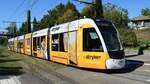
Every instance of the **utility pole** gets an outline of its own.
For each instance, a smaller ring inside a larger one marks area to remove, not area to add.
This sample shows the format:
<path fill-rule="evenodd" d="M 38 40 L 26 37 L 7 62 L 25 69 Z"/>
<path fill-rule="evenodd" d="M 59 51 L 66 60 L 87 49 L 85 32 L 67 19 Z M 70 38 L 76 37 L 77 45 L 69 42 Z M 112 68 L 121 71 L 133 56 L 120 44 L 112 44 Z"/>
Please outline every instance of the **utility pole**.
<path fill-rule="evenodd" d="M 95 0 L 94 6 L 96 13 L 95 11 L 96 15 L 95 13 L 96 18 L 104 18 L 103 13 L 103 11 L 102 0 Z"/>
<path fill-rule="evenodd" d="M 29 9 L 27 12 L 27 32 L 25 33 L 31 33 L 31 11 Z"/>
<path fill-rule="evenodd" d="M 92 5 L 94 12 L 95 10 L 94 15 L 94 19 L 104 18 L 103 11 L 102 0 L 92 0 L 92 2 L 88 2 L 80 0 L 73 0 L 75 1 L 86 4 L 91 5 Z"/>

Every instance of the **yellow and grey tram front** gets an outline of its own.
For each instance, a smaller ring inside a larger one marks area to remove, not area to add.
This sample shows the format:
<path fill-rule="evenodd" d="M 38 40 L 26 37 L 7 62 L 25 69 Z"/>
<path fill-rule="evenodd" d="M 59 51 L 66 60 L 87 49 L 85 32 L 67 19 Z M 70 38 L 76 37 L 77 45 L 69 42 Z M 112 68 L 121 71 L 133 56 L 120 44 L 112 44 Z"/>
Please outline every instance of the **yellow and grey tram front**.
<path fill-rule="evenodd" d="M 112 23 L 112 22 L 105 20 L 101 19 L 103 20 L 96 20 L 95 22 L 99 31 L 100 31 L 99 33 L 99 37 L 102 38 L 101 41 L 103 46 L 104 52 L 108 52 L 109 57 L 110 58 L 106 59 L 106 64 L 105 62 L 106 68 L 107 69 L 120 69 L 124 67 L 125 65 L 125 59 L 124 50 L 122 46 L 121 42 L 119 38 L 119 34 L 117 30 L 113 24 Z"/>

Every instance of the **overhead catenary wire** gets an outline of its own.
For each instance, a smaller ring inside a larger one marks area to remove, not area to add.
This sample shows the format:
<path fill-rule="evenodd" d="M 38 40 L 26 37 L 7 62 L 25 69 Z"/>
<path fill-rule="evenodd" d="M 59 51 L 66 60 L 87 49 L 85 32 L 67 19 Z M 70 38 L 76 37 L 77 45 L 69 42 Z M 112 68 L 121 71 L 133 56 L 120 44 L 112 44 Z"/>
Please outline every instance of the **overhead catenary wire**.
<path fill-rule="evenodd" d="M 31 11 L 33 7 L 37 4 L 39 0 L 34 0 L 32 4 L 31 2 L 30 9 Z"/>
<path fill-rule="evenodd" d="M 26 0 L 23 0 L 16 8 L 12 13 L 10 16 L 10 18 L 15 16 L 18 11 L 24 4 Z"/>

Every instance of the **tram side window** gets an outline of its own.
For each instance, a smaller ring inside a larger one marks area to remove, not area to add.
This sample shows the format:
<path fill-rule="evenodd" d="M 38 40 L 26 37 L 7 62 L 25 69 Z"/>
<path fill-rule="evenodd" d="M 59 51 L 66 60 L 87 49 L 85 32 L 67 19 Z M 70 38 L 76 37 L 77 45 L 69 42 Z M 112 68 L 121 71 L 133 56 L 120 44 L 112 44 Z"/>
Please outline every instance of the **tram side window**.
<path fill-rule="evenodd" d="M 40 38 L 40 37 L 35 37 L 37 38 L 36 42 L 37 40 L 37 48 L 39 51 L 41 46 L 40 43 L 41 45 Z"/>
<path fill-rule="evenodd" d="M 64 34 L 59 34 L 59 51 L 63 51 L 64 53 L 64 45 L 63 38 Z"/>
<path fill-rule="evenodd" d="M 41 43 L 43 42 L 47 42 L 44 40 L 46 40 L 45 36 L 42 36 L 41 39 Z"/>
<path fill-rule="evenodd" d="M 45 36 L 42 36 L 41 39 L 40 44 L 41 42 L 41 44 L 40 48 L 44 50 L 46 49 L 46 40 Z"/>
<path fill-rule="evenodd" d="M 33 38 L 33 50 L 36 51 L 37 49 L 36 50 L 37 41 L 36 43 L 36 38 Z"/>
<path fill-rule="evenodd" d="M 89 51 L 102 52 L 103 50 L 103 48 L 100 40 L 97 33 L 96 32 L 94 28 L 85 28 L 87 29 L 83 29 L 83 51 Z"/>
<path fill-rule="evenodd" d="M 20 48 L 23 48 L 23 40 L 21 40 L 20 43 Z"/>
<path fill-rule="evenodd" d="M 56 34 L 52 35 L 52 50 L 55 51 L 59 51 L 63 52 L 67 51 L 68 47 L 67 49 L 67 43 L 68 45 L 66 38 L 67 34 L 65 32 L 64 34 L 62 33 L 60 34 Z"/>
<path fill-rule="evenodd" d="M 58 45 L 59 43 L 58 34 L 54 34 L 53 36 L 52 34 L 52 50 L 54 51 L 58 51 Z"/>
<path fill-rule="evenodd" d="M 23 44 L 21 40 L 19 40 L 18 43 L 18 48 L 22 48 L 22 44 Z"/>

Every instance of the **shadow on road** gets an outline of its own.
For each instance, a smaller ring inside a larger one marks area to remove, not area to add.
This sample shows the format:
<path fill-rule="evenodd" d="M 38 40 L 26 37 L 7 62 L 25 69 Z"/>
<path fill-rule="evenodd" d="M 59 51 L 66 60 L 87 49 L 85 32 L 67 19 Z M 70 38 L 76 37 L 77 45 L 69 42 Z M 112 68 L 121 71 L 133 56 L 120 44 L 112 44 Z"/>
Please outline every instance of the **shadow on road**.
<path fill-rule="evenodd" d="M 15 66 L 13 65 L 12 67 L 11 64 L 13 64 L 13 62 L 19 61 L 18 59 L 9 59 L 9 60 L 6 60 L 6 59 L 5 60 L 0 60 L 0 76 L 9 76 L 9 75 L 21 75 L 21 74 L 24 74 L 24 72 L 22 71 L 23 68 L 17 65 Z M 9 64 L 7 62 L 9 62 Z M 3 64 L 1 64 L 2 62 Z M 10 63 L 12 63 L 10 64 Z M 7 64 L 6 63 L 7 63 Z"/>
<path fill-rule="evenodd" d="M 142 66 L 143 66 L 144 62 L 136 60 L 126 60 L 126 64 L 124 68 L 123 69 L 119 69 L 107 70 L 94 69 L 80 68 L 76 67 L 79 69 L 89 71 L 98 72 L 110 74 L 115 74 L 128 73 L 133 71 L 137 69 Z"/>
<path fill-rule="evenodd" d="M 0 55 L 0 58 L 7 57 L 9 56 L 4 55 Z"/>
<path fill-rule="evenodd" d="M 20 67 L 22 66 L 18 64 L 18 61 L 21 61 L 21 59 L 17 59 L 9 57 L 8 55 L 4 55 L 4 52 L 3 54 L 1 49 L 0 52 L 0 76 L 5 76 L 16 75 L 20 75 L 25 73 L 22 69 L 24 68 Z"/>
<path fill-rule="evenodd" d="M 0 63 L 9 62 L 13 62 L 20 61 L 20 59 L 7 59 L 9 60 L 4 59 L 0 59 Z M 0 55 L 0 57 L 1 57 L 1 56 Z"/>
<path fill-rule="evenodd" d="M 126 55 L 125 58 L 136 57 L 137 56 L 141 56 L 138 54 L 134 54 L 132 55 Z"/>
<path fill-rule="evenodd" d="M 144 62 L 143 61 L 135 60 L 126 60 L 126 64 L 124 68 L 123 69 L 113 70 L 108 70 L 107 73 L 114 74 L 127 73 L 131 72 L 135 70 L 144 65 Z"/>
<path fill-rule="evenodd" d="M 0 67 L 0 76 L 4 76 L 15 75 L 20 75 L 24 73 L 22 70 L 22 67 Z"/>

